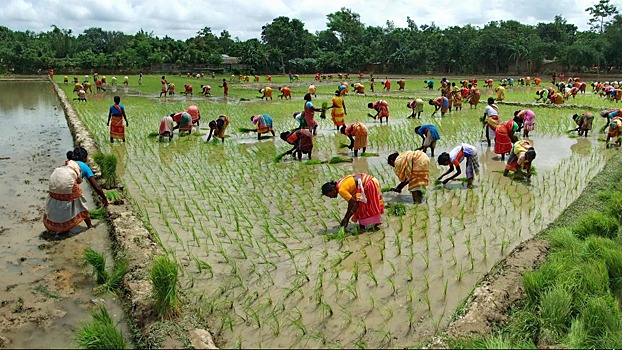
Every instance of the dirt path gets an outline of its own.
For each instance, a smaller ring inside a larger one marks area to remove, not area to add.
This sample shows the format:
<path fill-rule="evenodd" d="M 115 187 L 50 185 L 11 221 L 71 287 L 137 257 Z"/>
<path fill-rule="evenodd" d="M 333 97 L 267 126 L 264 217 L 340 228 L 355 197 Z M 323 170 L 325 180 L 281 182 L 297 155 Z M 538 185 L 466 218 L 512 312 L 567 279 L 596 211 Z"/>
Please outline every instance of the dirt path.
<path fill-rule="evenodd" d="M 72 338 L 80 323 L 91 320 L 89 313 L 93 308 L 92 298 L 99 297 L 105 300 L 107 308 L 116 321 L 124 315 L 113 295 L 96 296 L 91 290 L 96 286 L 89 273 L 82 265 L 82 252 L 86 246 L 109 254 L 110 244 L 105 223 L 100 223 L 96 229 L 86 230 L 84 223 L 72 231 L 72 237 L 60 240 L 55 236 L 41 234 L 45 231 L 42 221 L 49 176 L 52 170 L 63 163 L 67 151 L 73 148 L 73 140 L 54 92 L 46 82 L 0 82 L 3 93 L 0 105 L 0 118 L 7 127 L 0 129 L 0 197 L 0 253 L 5 261 L 0 267 L 2 278 L 0 289 L 0 347 L 57 348 L 75 348 Z M 82 187 L 92 209 L 92 197 L 87 186 Z M 129 335 L 126 327 L 122 325 L 122 330 Z"/>

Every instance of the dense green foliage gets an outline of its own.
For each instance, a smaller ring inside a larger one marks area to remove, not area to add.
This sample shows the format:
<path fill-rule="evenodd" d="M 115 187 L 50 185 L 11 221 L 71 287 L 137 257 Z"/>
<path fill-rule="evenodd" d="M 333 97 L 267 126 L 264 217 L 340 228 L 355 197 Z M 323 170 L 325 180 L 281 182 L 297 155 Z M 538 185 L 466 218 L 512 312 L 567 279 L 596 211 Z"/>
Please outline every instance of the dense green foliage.
<path fill-rule="evenodd" d="M 617 8 L 607 0 L 587 9 L 591 16 L 592 31 L 580 32 L 575 24 L 569 23 L 561 16 L 556 16 L 553 22 L 526 25 L 514 20 L 491 21 L 482 28 L 469 25 L 440 28 L 433 23 L 418 25 L 408 16 L 406 29 L 397 27 L 389 20 L 385 26 L 368 26 L 361 22 L 359 15 L 346 8 L 327 15 L 327 29 L 310 34 L 301 20 L 281 16 L 264 25 L 257 34 L 260 39 L 241 40 L 232 38 L 226 29 L 216 36 L 209 27 L 204 27 L 192 38 L 177 40 L 167 36 L 160 38 L 142 30 L 133 35 L 90 27 L 76 36 L 72 31 L 55 26 L 48 32 L 19 32 L 0 26 L 0 68 L 17 73 L 33 73 L 40 69 L 54 68 L 58 71 L 85 71 L 97 68 L 99 72 L 147 69 L 153 64 L 167 63 L 176 65 L 195 64 L 215 66 L 223 62 L 222 54 L 240 58 L 240 62 L 252 68 L 243 74 L 286 72 L 306 73 L 348 71 L 352 72 L 365 71 L 412 73 L 521 73 L 520 70 L 543 71 L 543 60 L 556 60 L 570 70 L 585 70 L 595 66 L 604 67 L 620 66 L 622 57 L 615 52 L 619 46 L 622 17 L 617 14 Z M 522 62 L 523 68 L 516 66 Z"/>

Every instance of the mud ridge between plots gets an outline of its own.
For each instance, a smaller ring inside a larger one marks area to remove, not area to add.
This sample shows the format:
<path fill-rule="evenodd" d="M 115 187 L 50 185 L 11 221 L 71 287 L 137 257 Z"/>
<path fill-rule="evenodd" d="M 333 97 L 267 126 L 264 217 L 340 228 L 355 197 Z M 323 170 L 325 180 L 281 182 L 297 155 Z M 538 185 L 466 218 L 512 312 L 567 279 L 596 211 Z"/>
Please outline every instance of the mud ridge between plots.
<path fill-rule="evenodd" d="M 529 103 L 523 102 L 514 102 L 496 101 L 495 103 L 499 105 L 519 106 L 526 107 L 554 108 L 563 109 L 578 109 L 599 111 L 605 109 L 609 109 L 605 107 L 597 107 L 588 105 L 566 104 L 557 105 L 555 104 L 548 104 L 533 102 Z"/>
<path fill-rule="evenodd" d="M 131 205 L 125 204 L 121 205 L 110 205 L 107 210 L 110 214 L 108 221 L 111 228 L 111 236 L 116 245 L 114 255 L 125 254 L 129 260 L 129 272 L 123 279 L 122 284 L 123 298 L 127 315 L 131 318 L 131 322 L 140 330 L 144 339 L 150 339 L 149 334 L 151 329 L 160 319 L 155 315 L 151 296 L 152 288 L 149 276 L 149 271 L 153 257 L 165 254 L 155 241 L 139 219 Z M 80 145 L 88 151 L 90 164 L 95 174 L 100 175 L 100 170 L 93 161 L 92 156 L 99 150 L 99 146 L 81 121 L 63 90 L 55 83 L 51 81 L 62 105 L 75 145 Z M 192 329 L 187 336 L 192 340 L 192 345 L 196 348 L 216 348 L 210 332 L 202 329 Z"/>

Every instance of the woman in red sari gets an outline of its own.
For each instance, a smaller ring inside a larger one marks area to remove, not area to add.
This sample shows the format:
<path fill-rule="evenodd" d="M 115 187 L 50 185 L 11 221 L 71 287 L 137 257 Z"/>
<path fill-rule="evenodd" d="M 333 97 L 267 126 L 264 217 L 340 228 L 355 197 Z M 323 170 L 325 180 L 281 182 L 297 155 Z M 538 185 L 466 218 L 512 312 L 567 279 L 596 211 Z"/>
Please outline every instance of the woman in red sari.
<path fill-rule="evenodd" d="M 120 104 L 120 97 L 115 95 L 114 100 L 114 105 L 110 106 L 107 125 L 110 126 L 110 143 L 114 142 L 114 139 L 121 139 L 125 143 L 125 127 L 128 126 L 127 118 L 125 113 L 124 106 Z M 125 120 L 125 126 L 123 124 L 123 120 Z"/>
<path fill-rule="evenodd" d="M 494 153 L 501 155 L 501 159 L 505 161 L 505 154 L 509 153 L 512 149 L 512 144 L 518 140 L 514 134 L 518 129 L 518 124 L 512 120 L 508 120 L 508 121 L 499 125 L 495 130 L 495 140 Z"/>
<path fill-rule="evenodd" d="M 322 187 L 322 194 L 330 198 L 335 198 L 339 195 L 348 202 L 348 208 L 343 218 L 340 223 L 340 226 L 346 228 L 350 220 L 353 222 L 358 222 L 361 229 L 365 229 L 368 225 L 374 227 L 382 222 L 382 215 L 384 212 L 384 204 L 380 185 L 377 179 L 369 174 L 362 173 L 358 174 L 348 175 L 342 178 L 338 182 L 333 181 L 325 183 Z"/>

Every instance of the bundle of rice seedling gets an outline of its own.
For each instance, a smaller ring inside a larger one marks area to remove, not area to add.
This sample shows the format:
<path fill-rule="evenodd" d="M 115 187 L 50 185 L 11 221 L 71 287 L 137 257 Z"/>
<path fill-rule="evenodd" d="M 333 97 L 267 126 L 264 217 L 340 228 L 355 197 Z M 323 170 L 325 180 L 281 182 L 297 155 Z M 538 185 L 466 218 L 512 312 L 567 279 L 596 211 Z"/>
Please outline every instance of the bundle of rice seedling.
<path fill-rule="evenodd" d="M 119 191 L 115 190 L 108 190 L 110 191 L 106 191 L 105 194 L 108 200 L 111 204 L 122 204 L 123 202 L 123 197 L 121 193 Z"/>
<path fill-rule="evenodd" d="M 336 156 L 331 158 L 330 159 L 328 162 L 330 164 L 345 163 L 354 161 L 351 159 L 353 158 L 345 157 Z"/>
<path fill-rule="evenodd" d="M 115 265 L 113 271 L 109 274 L 108 278 L 102 287 L 107 291 L 112 291 L 116 290 L 119 286 L 123 277 L 129 272 L 129 261 L 126 257 L 122 257 Z"/>
<path fill-rule="evenodd" d="M 85 263 L 91 266 L 95 275 L 98 284 L 104 284 L 108 279 L 108 274 L 106 270 L 106 263 L 105 258 L 102 253 L 96 251 L 89 247 L 84 250 L 84 255 Z"/>
<path fill-rule="evenodd" d="M 117 161 L 117 157 L 112 154 L 104 154 L 100 152 L 94 154 L 93 158 L 96 163 L 100 168 L 103 181 L 103 186 L 107 188 L 112 188 L 117 186 L 117 180 L 118 178 L 116 173 Z"/>
<path fill-rule="evenodd" d="M 340 148 L 349 148 L 350 146 L 350 144 L 339 143 L 341 144 L 337 147 Z"/>
<path fill-rule="evenodd" d="M 320 116 L 321 119 L 326 119 L 326 113 L 328 109 L 328 104 L 327 102 L 323 102 L 322 104 Z"/>
<path fill-rule="evenodd" d="M 151 132 L 146 136 L 149 138 L 154 138 L 159 136 L 159 133 L 157 132 Z"/>
<path fill-rule="evenodd" d="M 273 159 L 275 163 L 278 163 L 285 155 L 290 154 L 289 151 L 285 151 L 285 152 L 279 154 L 274 157 L 274 159 Z"/>
<path fill-rule="evenodd" d="M 245 128 L 241 127 L 237 129 L 238 132 L 243 133 L 257 132 L 257 129 L 255 128 Z"/>
<path fill-rule="evenodd" d="M 380 155 L 377 153 L 364 153 L 360 155 L 363 157 L 376 157 Z"/>
<path fill-rule="evenodd" d="M 165 256 L 159 256 L 154 260 L 150 274 L 150 278 L 153 286 L 152 296 L 154 300 L 154 306 L 160 317 L 166 317 L 174 315 L 179 311 L 180 303 L 179 294 L 177 290 L 178 278 L 178 267 L 176 262 Z"/>
<path fill-rule="evenodd" d="M 402 216 L 406 214 L 406 206 L 402 203 L 389 203 L 385 206 L 389 214 L 395 216 Z"/>
<path fill-rule="evenodd" d="M 78 348 L 87 349 L 126 349 L 128 346 L 122 334 L 115 326 L 106 309 L 102 305 L 100 308 L 92 313 L 93 321 L 82 325 L 82 326 L 76 333 L 74 340 L 77 344 Z"/>
<path fill-rule="evenodd" d="M 312 165 L 323 164 L 327 161 L 323 161 L 315 159 L 310 159 L 312 160 L 308 160 L 303 164 L 308 165 Z"/>
<path fill-rule="evenodd" d="M 93 209 L 89 211 L 90 218 L 93 219 L 100 220 L 104 218 L 106 213 L 104 206 L 99 208 Z"/>
<path fill-rule="evenodd" d="M 370 113 L 367 113 L 367 116 L 371 118 L 376 119 L 376 116 Z"/>
<path fill-rule="evenodd" d="M 383 192 L 390 192 L 392 188 L 392 186 L 388 185 L 384 185 L 386 186 L 382 186 L 381 191 L 381 192 L 385 193 Z"/>

